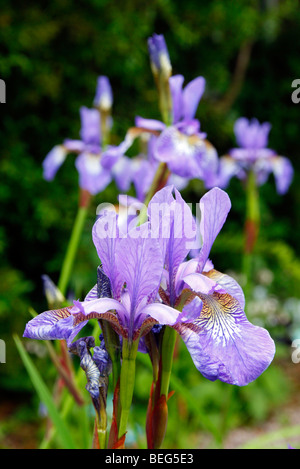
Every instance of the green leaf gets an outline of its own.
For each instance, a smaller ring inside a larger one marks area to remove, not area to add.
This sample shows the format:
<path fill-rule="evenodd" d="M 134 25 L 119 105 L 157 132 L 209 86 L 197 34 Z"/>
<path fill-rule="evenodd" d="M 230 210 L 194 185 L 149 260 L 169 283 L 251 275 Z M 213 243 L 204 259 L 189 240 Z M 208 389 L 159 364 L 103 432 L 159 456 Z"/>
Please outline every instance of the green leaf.
<path fill-rule="evenodd" d="M 18 336 L 14 334 L 14 340 L 22 360 L 30 377 L 34 387 L 40 399 L 44 404 L 47 408 L 50 417 L 57 432 L 59 438 L 64 449 L 75 449 L 75 445 L 71 437 L 68 429 L 64 421 L 61 417 L 59 413 L 53 400 L 52 396 L 27 352 Z"/>

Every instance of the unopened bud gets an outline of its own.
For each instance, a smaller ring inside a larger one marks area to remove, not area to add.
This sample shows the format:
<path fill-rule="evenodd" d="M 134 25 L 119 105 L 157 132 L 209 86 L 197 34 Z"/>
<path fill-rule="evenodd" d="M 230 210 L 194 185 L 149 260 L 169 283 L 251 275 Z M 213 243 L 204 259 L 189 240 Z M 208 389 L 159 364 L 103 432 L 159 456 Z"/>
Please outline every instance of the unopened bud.
<path fill-rule="evenodd" d="M 163 35 L 154 34 L 153 36 L 148 39 L 148 47 L 150 56 L 151 66 L 154 75 L 162 74 L 165 78 L 169 78 L 172 73 L 172 68 L 168 51 L 165 40 Z"/>
<path fill-rule="evenodd" d="M 106 76 L 100 76 L 98 77 L 96 93 L 94 100 L 94 106 L 100 109 L 100 111 L 104 112 L 108 112 L 112 107 L 113 101 L 113 95 L 111 86 L 109 80 Z"/>

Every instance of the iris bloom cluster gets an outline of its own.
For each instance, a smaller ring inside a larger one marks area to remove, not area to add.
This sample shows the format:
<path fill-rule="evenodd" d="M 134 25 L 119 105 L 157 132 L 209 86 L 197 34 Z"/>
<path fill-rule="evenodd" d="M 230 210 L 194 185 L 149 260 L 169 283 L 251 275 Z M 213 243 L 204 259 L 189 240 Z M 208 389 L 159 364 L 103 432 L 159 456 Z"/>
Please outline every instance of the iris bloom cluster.
<path fill-rule="evenodd" d="M 97 285 L 91 290 L 84 301 L 75 301 L 73 306 L 40 314 L 27 324 L 24 337 L 43 340 L 66 339 L 69 346 L 82 328 L 90 319 L 100 319 L 109 322 L 119 336 L 134 342 L 143 337 L 157 324 L 169 326 L 177 330 L 185 343 L 198 370 L 209 380 L 219 379 L 230 384 L 245 385 L 257 378 L 269 365 L 274 355 L 274 344 L 267 331 L 250 323 L 244 313 L 244 296 L 241 288 L 234 279 L 213 269 L 209 256 L 214 241 L 225 221 L 231 205 L 228 195 L 220 189 L 214 188 L 200 199 L 201 216 L 200 229 L 202 245 L 198 256 L 188 260 L 188 255 L 196 235 L 196 229 L 191 211 L 175 188 L 175 198 L 172 186 L 168 186 L 156 194 L 148 206 L 148 221 L 124 234 L 119 230 L 117 213 L 109 212 L 99 217 L 93 228 L 93 241 L 100 259 L 103 272 L 110 286 L 108 296 L 98 298 Z M 183 292 L 185 299 L 181 312 L 176 307 L 182 302 Z"/>

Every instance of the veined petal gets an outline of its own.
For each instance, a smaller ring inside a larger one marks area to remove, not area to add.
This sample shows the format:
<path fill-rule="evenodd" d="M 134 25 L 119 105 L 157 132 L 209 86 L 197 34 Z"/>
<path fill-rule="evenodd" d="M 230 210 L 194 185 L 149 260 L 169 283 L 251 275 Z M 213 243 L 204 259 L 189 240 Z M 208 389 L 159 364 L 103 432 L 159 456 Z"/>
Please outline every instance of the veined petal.
<path fill-rule="evenodd" d="M 263 328 L 255 326 L 248 321 L 238 301 L 228 294 L 221 294 L 216 292 L 211 295 L 199 295 L 203 303 L 200 317 L 189 324 L 177 326 L 178 331 L 182 337 L 198 370 L 208 379 L 213 381 L 219 379 L 227 383 L 242 386 L 247 384 L 256 379 L 269 365 L 274 357 L 275 345 L 268 332 Z"/>
<path fill-rule="evenodd" d="M 195 298 L 184 306 L 182 312 L 179 316 L 177 322 L 184 323 L 190 323 L 200 316 L 203 307 L 203 303 L 201 299 L 197 296 Z"/>
<path fill-rule="evenodd" d="M 162 274 L 163 264 L 163 260 L 161 250 L 158 241 L 155 239 L 140 237 L 138 229 L 129 231 L 128 237 L 121 240 L 116 247 L 116 263 L 120 278 L 126 283 L 126 289 L 130 297 L 131 311 L 131 326 L 133 327 L 134 316 L 141 303 L 146 304 L 147 300 L 153 296 L 158 290 Z M 134 238 L 135 235 L 139 237 Z"/>
<path fill-rule="evenodd" d="M 197 77 L 185 86 L 183 93 L 183 115 L 185 120 L 193 119 L 196 113 L 197 108 L 200 100 L 204 92 L 205 88 L 205 79 L 202 77 Z"/>
<path fill-rule="evenodd" d="M 239 301 L 241 307 L 244 309 L 245 305 L 245 298 L 244 293 L 237 281 L 228 275 L 219 272 L 213 268 L 203 274 L 218 283 L 226 292 Z"/>
<path fill-rule="evenodd" d="M 202 246 L 198 260 L 199 262 L 198 271 L 202 272 L 209 255 L 212 246 L 226 219 L 229 211 L 231 207 L 231 203 L 229 197 L 226 192 L 216 187 L 205 194 L 200 201 L 201 218 L 200 225 L 200 231 L 202 239 Z"/>
<path fill-rule="evenodd" d="M 85 301 L 89 301 L 94 300 L 98 298 L 98 292 L 97 283 L 88 293 L 85 298 Z"/>
<path fill-rule="evenodd" d="M 28 338 L 42 340 L 67 339 L 70 335 L 73 329 L 73 318 L 70 311 L 71 308 L 64 308 L 56 310 L 50 310 L 40 314 L 35 317 L 27 323 L 23 336 Z"/>
<path fill-rule="evenodd" d="M 172 194 L 173 186 L 168 186 L 156 194 L 152 199 L 148 207 L 148 212 L 152 230 L 159 230 L 159 233 L 156 232 L 158 239 L 160 239 L 165 265 L 169 275 L 169 291 L 171 304 L 175 303 L 175 279 L 176 273 L 181 263 L 187 255 L 196 236 L 196 228 L 194 219 L 190 208 L 182 198 L 179 192 L 175 188 L 175 199 Z"/>
<path fill-rule="evenodd" d="M 93 241 L 100 259 L 104 273 L 110 279 L 113 295 L 116 298 L 120 298 L 122 286 L 123 286 L 122 280 L 119 275 L 115 259 L 115 254 L 117 245 L 120 241 L 120 237 L 118 225 L 118 215 L 113 211 L 106 211 L 95 223 L 92 232 Z"/>

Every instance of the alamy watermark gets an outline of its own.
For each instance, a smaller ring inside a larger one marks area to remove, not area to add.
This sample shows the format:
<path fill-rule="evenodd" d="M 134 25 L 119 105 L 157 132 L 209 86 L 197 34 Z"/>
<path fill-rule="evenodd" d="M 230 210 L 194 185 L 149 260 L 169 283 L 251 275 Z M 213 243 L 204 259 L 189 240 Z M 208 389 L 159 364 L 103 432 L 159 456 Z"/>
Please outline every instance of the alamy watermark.
<path fill-rule="evenodd" d="M 300 79 L 294 79 L 291 85 L 292 88 L 296 88 L 295 89 L 292 93 L 291 98 L 293 103 L 296 104 L 300 103 Z"/>
<path fill-rule="evenodd" d="M 0 103 L 6 103 L 6 85 L 4 80 L 2 79 L 0 79 Z"/>
<path fill-rule="evenodd" d="M 291 358 L 293 362 L 293 363 L 298 364 L 300 363 L 300 339 L 294 339 L 292 343 L 292 348 L 296 349 L 292 352 Z"/>
<path fill-rule="evenodd" d="M 5 341 L 0 339 L 0 363 L 6 363 L 6 346 Z"/>
<path fill-rule="evenodd" d="M 96 212 L 97 216 L 102 219 L 102 223 L 96 225 L 95 231 L 99 239 L 112 238 L 141 238 L 164 239 L 184 239 L 186 243 L 186 247 L 190 249 L 195 249 L 200 248 L 198 237 L 201 214 L 199 203 L 194 208 L 195 216 L 192 215 L 193 204 L 173 202 L 169 203 L 163 202 L 152 202 L 149 207 L 138 201 L 134 200 L 126 195 L 122 195 L 117 206 L 107 203 L 103 203 L 98 206 Z M 140 215 L 145 214 L 144 220 L 150 217 L 151 223 L 143 223 L 139 227 Z"/>

